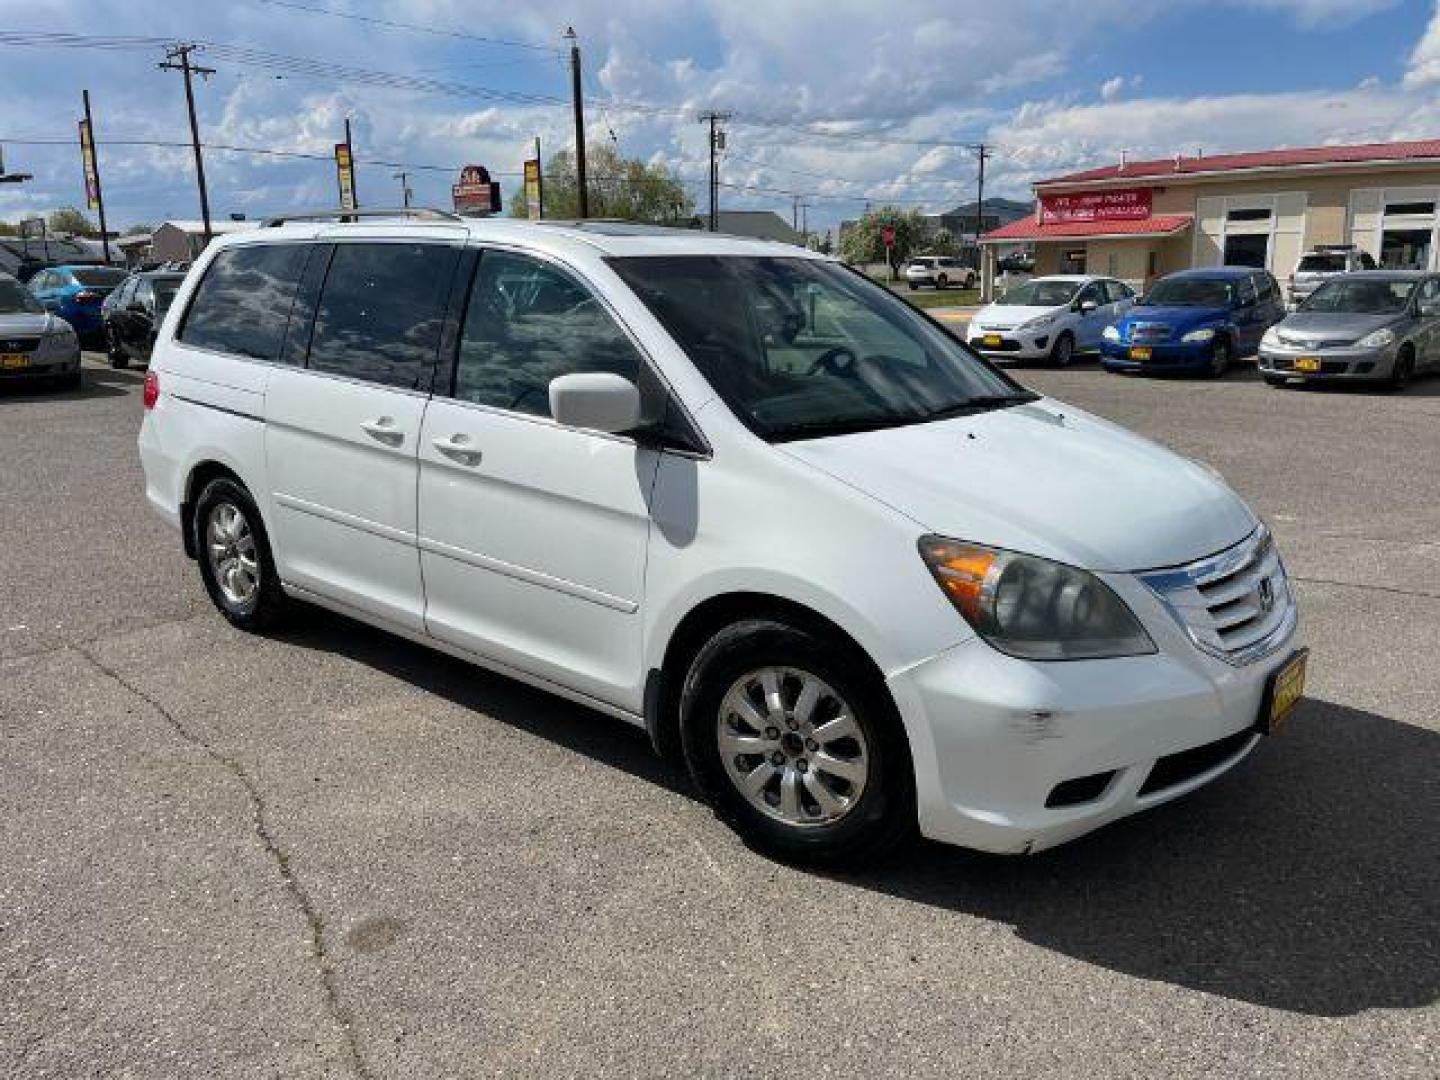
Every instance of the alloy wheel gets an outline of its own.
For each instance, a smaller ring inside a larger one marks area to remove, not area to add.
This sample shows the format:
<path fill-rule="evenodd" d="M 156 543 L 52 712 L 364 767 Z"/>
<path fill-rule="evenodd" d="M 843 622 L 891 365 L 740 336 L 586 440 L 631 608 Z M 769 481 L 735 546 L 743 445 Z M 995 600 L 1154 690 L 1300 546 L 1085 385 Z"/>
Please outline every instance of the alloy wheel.
<path fill-rule="evenodd" d="M 751 806 L 773 819 L 797 828 L 831 824 L 846 816 L 855 806 L 865 789 L 870 757 L 865 735 L 848 703 L 831 686 L 809 672 L 789 667 L 765 667 L 747 673 L 733 683 L 721 702 L 716 725 L 717 746 L 729 780 Z"/>
<path fill-rule="evenodd" d="M 207 556 L 215 581 L 226 600 L 238 608 L 246 608 L 253 603 L 260 589 L 261 573 L 254 534 L 242 510 L 232 503 L 223 501 L 216 504 L 209 513 L 206 529 Z"/>

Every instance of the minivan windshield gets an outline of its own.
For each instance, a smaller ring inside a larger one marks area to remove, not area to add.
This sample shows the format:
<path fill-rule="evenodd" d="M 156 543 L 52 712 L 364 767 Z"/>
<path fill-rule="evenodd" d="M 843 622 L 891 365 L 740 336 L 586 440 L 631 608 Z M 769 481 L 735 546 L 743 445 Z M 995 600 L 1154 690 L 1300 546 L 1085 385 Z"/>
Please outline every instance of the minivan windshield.
<path fill-rule="evenodd" d="M 773 441 L 847 433 L 923 422 L 1033 400 L 1037 397 L 978 359 L 951 336 L 884 288 L 837 264 L 808 258 L 693 255 L 611 258 L 610 264 L 665 327 L 733 412 L 756 433 Z"/>
<path fill-rule="evenodd" d="M 1182 277 L 1162 280 L 1156 283 L 1140 303 L 1149 306 L 1175 306 L 1228 307 L 1234 295 L 1234 284 L 1228 280 L 1215 278 Z"/>
<path fill-rule="evenodd" d="M 1375 278 L 1337 278 L 1324 283 L 1298 308 L 1302 311 L 1311 312 L 1367 314 L 1402 314 L 1416 284 L 1415 280 Z"/>
<path fill-rule="evenodd" d="M 23 285 L 13 279 L 0 279 L 0 315 L 30 313 L 42 313 L 44 308 Z"/>
<path fill-rule="evenodd" d="M 1074 281 L 1061 281 L 1037 279 L 1022 284 L 1005 292 L 999 303 L 1009 306 L 1057 307 L 1069 304 L 1082 285 Z"/>

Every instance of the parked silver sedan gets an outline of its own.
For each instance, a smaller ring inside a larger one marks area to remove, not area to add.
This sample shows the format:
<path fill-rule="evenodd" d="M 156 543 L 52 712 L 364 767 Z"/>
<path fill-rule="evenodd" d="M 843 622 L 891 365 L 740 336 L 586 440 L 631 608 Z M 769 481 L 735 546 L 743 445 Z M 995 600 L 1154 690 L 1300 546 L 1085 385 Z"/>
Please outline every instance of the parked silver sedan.
<path fill-rule="evenodd" d="M 76 334 L 67 321 L 46 311 L 24 286 L 8 274 L 0 273 L 0 383 L 23 380 L 49 379 L 68 389 L 78 388 L 81 381 L 81 350 Z"/>
<path fill-rule="evenodd" d="M 1398 390 L 1416 373 L 1440 369 L 1440 276 L 1408 271 L 1362 271 L 1337 276 L 1322 284 L 1299 308 L 1266 332 L 1259 349 L 1259 370 L 1267 383 L 1280 386 L 1292 380 L 1383 382 Z"/>

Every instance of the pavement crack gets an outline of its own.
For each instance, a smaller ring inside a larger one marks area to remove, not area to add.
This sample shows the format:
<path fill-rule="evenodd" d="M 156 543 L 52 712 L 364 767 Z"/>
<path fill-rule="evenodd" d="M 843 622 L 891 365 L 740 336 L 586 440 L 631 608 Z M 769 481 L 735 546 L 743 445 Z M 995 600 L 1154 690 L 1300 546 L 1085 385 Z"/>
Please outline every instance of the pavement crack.
<path fill-rule="evenodd" d="M 1295 575 L 1291 575 L 1292 580 L 1308 584 L 1315 584 L 1339 587 L 1371 592 L 1378 592 L 1406 596 L 1411 598 L 1440 600 L 1440 593 L 1413 590 L 1375 584 L 1367 584 L 1324 578 Z"/>
<path fill-rule="evenodd" d="M 72 642 L 71 647 L 105 675 L 151 707 L 179 736 L 233 775 L 246 792 L 250 805 L 254 831 L 264 850 L 274 864 L 287 896 L 305 920 L 308 931 L 311 956 L 317 967 L 328 1010 L 341 1031 L 352 1073 L 361 1080 L 373 1080 L 375 1075 L 362 1055 L 351 1012 L 341 999 L 338 988 L 335 967 L 324 940 L 324 922 L 313 900 L 295 873 L 288 854 L 277 842 L 266 821 L 267 803 L 257 784 L 240 762 L 217 749 L 202 736 L 189 727 L 158 699 L 102 660 L 83 644 Z"/>

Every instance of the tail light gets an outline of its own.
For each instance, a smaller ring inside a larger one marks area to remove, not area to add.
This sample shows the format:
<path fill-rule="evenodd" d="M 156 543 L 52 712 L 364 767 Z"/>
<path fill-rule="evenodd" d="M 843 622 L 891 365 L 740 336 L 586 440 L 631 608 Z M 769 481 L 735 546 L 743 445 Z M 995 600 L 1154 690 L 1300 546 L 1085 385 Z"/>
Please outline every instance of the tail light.
<path fill-rule="evenodd" d="M 74 299 L 81 302 L 87 303 L 97 301 L 102 298 L 100 294 L 91 290 L 83 290 L 74 294 Z"/>
<path fill-rule="evenodd" d="M 160 395 L 160 387 L 158 375 L 154 370 L 147 370 L 143 384 L 143 394 L 142 399 L 145 410 L 152 410 L 156 404 Z"/>

